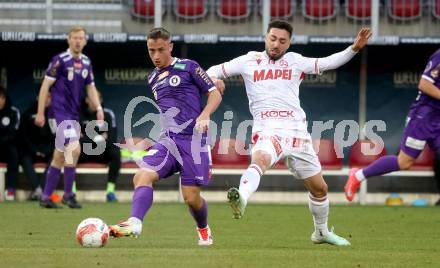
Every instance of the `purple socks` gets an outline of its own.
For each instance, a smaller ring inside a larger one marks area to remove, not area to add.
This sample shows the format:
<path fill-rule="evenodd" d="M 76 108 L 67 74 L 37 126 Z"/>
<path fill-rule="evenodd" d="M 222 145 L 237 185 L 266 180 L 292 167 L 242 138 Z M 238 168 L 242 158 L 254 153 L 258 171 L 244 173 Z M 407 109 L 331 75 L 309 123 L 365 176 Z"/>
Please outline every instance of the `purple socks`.
<path fill-rule="evenodd" d="M 398 164 L 398 160 L 397 156 L 392 155 L 388 155 L 380 158 L 372 163 L 366 167 L 362 169 L 363 175 L 364 173 L 365 178 L 368 178 L 373 176 L 377 176 L 396 171 L 400 170 L 400 168 Z"/>
<path fill-rule="evenodd" d="M 131 217 L 135 217 L 143 221 L 144 217 L 151 206 L 153 201 L 153 188 L 146 186 L 141 186 L 137 188 L 136 188 L 133 195 L 131 213 Z"/>
<path fill-rule="evenodd" d="M 61 171 L 57 168 L 50 165 L 47 171 L 46 178 L 46 180 L 44 189 L 42 199 L 46 201 L 48 200 L 53 192 L 56 188 L 58 184 L 60 176 Z"/>
<path fill-rule="evenodd" d="M 207 227 L 208 223 L 207 219 L 208 217 L 208 208 L 207 203 L 203 198 L 203 204 L 201 208 L 197 211 L 196 211 L 191 207 L 189 207 L 189 210 L 194 219 L 195 220 L 198 227 L 199 228 L 203 228 Z"/>

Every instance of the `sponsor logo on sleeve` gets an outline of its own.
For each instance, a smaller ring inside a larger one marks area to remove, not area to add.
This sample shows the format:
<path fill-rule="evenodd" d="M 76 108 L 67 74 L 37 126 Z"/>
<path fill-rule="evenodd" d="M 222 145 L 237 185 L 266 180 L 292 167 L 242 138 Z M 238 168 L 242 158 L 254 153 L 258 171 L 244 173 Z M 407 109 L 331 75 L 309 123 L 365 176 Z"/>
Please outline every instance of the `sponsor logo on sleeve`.
<path fill-rule="evenodd" d="M 212 85 L 212 83 L 210 79 L 206 73 L 201 67 L 197 67 L 195 70 L 195 71 L 204 81 L 207 85 Z"/>
<path fill-rule="evenodd" d="M 59 67 L 60 63 L 60 62 L 58 59 L 51 67 L 49 73 L 52 76 L 56 76 L 58 67 Z"/>

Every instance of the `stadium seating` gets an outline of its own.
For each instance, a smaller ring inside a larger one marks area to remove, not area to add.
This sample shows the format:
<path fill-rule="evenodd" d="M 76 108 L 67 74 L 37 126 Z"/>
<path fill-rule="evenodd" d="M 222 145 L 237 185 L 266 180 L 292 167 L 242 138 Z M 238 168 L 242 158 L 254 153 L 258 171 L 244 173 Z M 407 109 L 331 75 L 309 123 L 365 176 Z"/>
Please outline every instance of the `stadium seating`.
<path fill-rule="evenodd" d="M 432 0 L 431 7 L 432 13 L 435 18 L 440 19 L 440 0 Z"/>
<path fill-rule="evenodd" d="M 350 152 L 349 157 L 349 166 L 352 167 L 364 167 L 383 156 L 387 154 L 386 153 L 385 146 L 380 153 L 375 155 L 366 155 L 362 152 L 361 147 L 362 149 L 362 144 L 366 144 L 370 146 L 372 148 L 373 146 L 377 146 L 378 145 L 374 145 L 374 142 L 367 140 L 357 140 L 353 145 Z"/>
<path fill-rule="evenodd" d="M 273 18 L 288 18 L 292 16 L 296 8 L 296 1 L 292 0 L 272 0 L 270 4 L 270 16 Z M 259 10 L 260 14 L 262 13 L 263 7 L 262 1 L 260 0 L 258 4 L 259 6 Z"/>
<path fill-rule="evenodd" d="M 425 146 L 424 150 L 422 152 L 419 156 L 414 164 L 411 168 L 411 170 L 432 170 L 434 162 L 434 152 L 428 147 L 430 146 Z"/>
<path fill-rule="evenodd" d="M 325 20 L 330 19 L 336 16 L 339 7 L 339 3 L 337 1 L 333 0 L 302 0 L 302 10 L 303 16 L 309 19 L 316 20 Z"/>
<path fill-rule="evenodd" d="M 388 14 L 392 19 L 399 20 L 411 20 L 419 18 L 422 14 L 422 4 L 421 0 L 387 0 L 387 6 Z"/>
<path fill-rule="evenodd" d="M 342 154 L 341 150 L 337 144 L 335 144 L 333 140 L 326 139 L 322 139 L 318 141 L 314 141 L 314 146 L 316 143 L 315 150 L 318 155 L 319 160 L 323 169 L 334 170 L 342 169 L 343 165 L 343 163 L 342 158 L 339 158 L 338 155 L 342 156 Z"/>
<path fill-rule="evenodd" d="M 213 168 L 231 168 L 240 169 L 247 168 L 249 164 L 250 159 L 248 155 L 244 155 L 237 153 L 241 150 L 245 148 L 245 144 L 243 141 L 232 139 L 222 139 L 217 141 L 212 149 L 212 158 Z"/>
<path fill-rule="evenodd" d="M 371 16 L 372 0 L 347 0 L 346 3 L 345 12 L 347 17 L 352 19 L 359 20 L 367 20 L 371 18 Z"/>
<path fill-rule="evenodd" d="M 251 8 L 251 1 L 249 0 L 218 0 L 216 4 L 217 4 L 217 13 L 219 17 L 227 19 L 241 19 L 249 17 Z"/>
<path fill-rule="evenodd" d="M 132 16 L 139 18 L 151 19 L 154 18 L 154 0 L 132 0 L 131 2 L 131 6 L 130 11 Z M 164 14 L 166 9 L 165 9 L 163 4 L 162 11 L 162 15 Z"/>
<path fill-rule="evenodd" d="M 207 7 L 207 1 L 205 0 L 174 0 L 173 7 L 174 13 L 177 17 L 185 19 L 197 19 L 202 18 L 206 15 L 208 10 Z"/>

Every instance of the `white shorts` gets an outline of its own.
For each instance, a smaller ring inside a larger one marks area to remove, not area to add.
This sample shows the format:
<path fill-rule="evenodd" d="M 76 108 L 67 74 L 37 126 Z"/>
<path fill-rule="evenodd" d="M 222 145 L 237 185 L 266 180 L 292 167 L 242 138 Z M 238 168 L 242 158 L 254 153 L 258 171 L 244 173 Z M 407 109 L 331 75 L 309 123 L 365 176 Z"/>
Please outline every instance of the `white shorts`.
<path fill-rule="evenodd" d="M 260 150 L 266 152 L 271 155 L 271 166 L 278 162 L 281 159 L 285 159 L 286 164 L 295 177 L 299 179 L 305 179 L 313 176 L 321 172 L 321 166 L 317 155 L 313 147 L 311 136 L 307 131 L 274 129 L 276 130 L 263 131 L 257 132 L 253 134 L 252 141 L 253 145 L 252 150 L 252 154 L 256 151 Z"/>

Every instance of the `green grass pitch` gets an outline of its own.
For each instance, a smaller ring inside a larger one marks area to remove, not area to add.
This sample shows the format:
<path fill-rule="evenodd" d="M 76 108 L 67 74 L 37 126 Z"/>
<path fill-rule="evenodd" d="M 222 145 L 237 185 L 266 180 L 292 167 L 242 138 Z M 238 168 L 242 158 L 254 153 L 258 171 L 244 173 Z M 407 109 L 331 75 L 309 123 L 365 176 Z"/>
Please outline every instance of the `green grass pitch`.
<path fill-rule="evenodd" d="M 408 207 L 350 206 L 331 206 L 329 226 L 335 226 L 335 232 L 351 240 L 352 246 L 343 248 L 327 245 L 314 245 L 310 240 L 310 235 L 313 230 L 311 216 L 306 205 L 265 205 L 249 204 L 245 217 L 241 220 L 232 220 L 228 204 L 209 204 L 209 220 L 214 236 L 214 245 L 210 247 L 197 247 L 195 226 L 184 204 L 154 204 L 144 222 L 143 235 L 137 239 L 133 238 L 110 239 L 106 247 L 95 249 L 82 248 L 75 239 L 75 230 L 81 220 L 88 217 L 98 217 L 111 224 L 127 217 L 130 210 L 130 204 L 117 204 L 85 203 L 82 210 L 73 210 L 66 208 L 59 210 L 48 210 L 39 208 L 37 203 L 22 203 L 0 203 L 0 267 L 58 267 L 207 267 L 265 267 L 440 267 L 440 209 L 435 207 L 419 208 Z"/>

